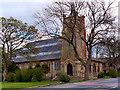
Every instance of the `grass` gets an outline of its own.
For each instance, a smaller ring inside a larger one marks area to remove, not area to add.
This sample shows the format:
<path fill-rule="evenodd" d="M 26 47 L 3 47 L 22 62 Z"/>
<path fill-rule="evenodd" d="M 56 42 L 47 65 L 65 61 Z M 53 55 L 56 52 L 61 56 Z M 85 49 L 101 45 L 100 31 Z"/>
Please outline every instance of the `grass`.
<path fill-rule="evenodd" d="M 104 79 L 110 79 L 112 77 L 108 76 L 104 76 Z"/>
<path fill-rule="evenodd" d="M 35 86 L 48 84 L 60 82 L 58 81 L 43 81 L 41 82 L 2 82 L 2 88 L 27 88 Z"/>
<path fill-rule="evenodd" d="M 59 82 L 61 81 L 49 81 L 35 82 L 2 82 L 2 88 L 27 88 L 31 87 L 38 86 L 38 88 L 40 88 L 39 85 L 46 85 L 42 87 L 50 86 L 54 86 L 58 85 L 71 83 L 82 82 L 92 80 L 100 80 L 98 79 L 91 79 L 87 80 L 83 79 L 83 80 L 72 81 L 64 83 L 57 84 L 53 85 L 47 85 L 45 84 L 50 84 Z M 112 77 L 106 76 L 102 79 L 108 79 Z M 1 83 L 1 82 L 0 81 L 0 83 Z"/>

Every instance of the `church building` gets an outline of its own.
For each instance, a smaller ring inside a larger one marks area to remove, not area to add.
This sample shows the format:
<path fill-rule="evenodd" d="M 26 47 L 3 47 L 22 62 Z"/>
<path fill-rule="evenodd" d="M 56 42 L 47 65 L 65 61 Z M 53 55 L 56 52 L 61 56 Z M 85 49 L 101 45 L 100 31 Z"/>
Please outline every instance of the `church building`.
<path fill-rule="evenodd" d="M 41 65 L 45 63 L 47 63 L 50 69 L 50 71 L 47 75 L 48 78 L 54 79 L 56 75 L 57 72 L 62 71 L 66 72 L 68 74 L 72 77 L 72 80 L 84 79 L 85 75 L 85 69 L 81 61 L 77 60 L 74 53 L 73 49 L 69 43 L 63 39 L 59 38 L 51 38 L 53 39 L 42 40 L 28 43 L 27 45 L 29 45 L 38 48 L 38 52 L 37 54 L 29 53 L 30 57 L 31 58 L 27 59 L 23 56 L 18 53 L 17 55 L 16 53 L 16 57 L 13 58 L 13 60 L 20 68 L 21 69 L 29 68 L 31 65 L 33 69 L 37 63 L 38 64 L 39 63 Z M 86 38 L 85 31 L 86 33 L 85 29 L 84 16 L 78 16 L 77 14 L 76 19 L 77 17 L 76 25 L 80 27 L 81 31 L 76 27 L 75 26 L 76 30 L 75 32 L 76 36 L 75 41 L 77 50 L 78 50 L 80 56 L 83 60 L 87 60 L 87 52 L 85 43 L 82 41 L 77 32 L 80 31 L 80 34 L 85 38 Z M 94 79 L 92 78 L 97 78 L 98 73 L 103 71 L 103 67 L 102 63 L 104 63 L 100 60 L 92 57 L 92 59 L 89 70 L 90 71 L 89 78 Z M 66 37 L 65 34 L 67 34 L 67 37 L 72 37 L 71 36 L 69 30 L 69 28 L 67 28 L 66 24 L 63 24 L 63 28 L 62 35 L 64 37 Z M 63 22 L 65 21 L 67 24 L 68 26 L 70 21 L 70 20 L 74 13 L 71 14 L 71 15 L 67 17 L 65 15 Z M 28 51 L 27 48 L 24 47 L 21 51 L 26 52 Z"/>

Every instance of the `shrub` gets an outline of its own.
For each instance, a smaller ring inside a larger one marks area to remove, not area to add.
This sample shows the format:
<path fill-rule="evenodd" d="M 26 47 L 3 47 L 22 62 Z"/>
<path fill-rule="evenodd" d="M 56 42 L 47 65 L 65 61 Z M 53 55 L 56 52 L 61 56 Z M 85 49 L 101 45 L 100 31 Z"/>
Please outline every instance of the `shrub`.
<path fill-rule="evenodd" d="M 28 69 L 33 69 L 31 65 L 30 66 Z"/>
<path fill-rule="evenodd" d="M 17 82 L 21 82 L 22 80 L 21 70 L 19 70 L 15 72 L 14 77 L 14 81 Z"/>
<path fill-rule="evenodd" d="M 36 68 L 33 70 L 33 81 L 42 81 L 43 79 L 44 74 L 44 70 L 40 67 Z"/>
<path fill-rule="evenodd" d="M 45 74 L 49 73 L 49 71 L 50 71 L 48 66 L 45 62 L 42 66 L 43 69 Z"/>
<path fill-rule="evenodd" d="M 62 71 L 60 72 L 59 72 L 56 74 L 58 77 L 60 81 L 65 82 L 69 82 L 71 79 L 70 75 L 68 75 L 64 72 Z"/>
<path fill-rule="evenodd" d="M 32 79 L 32 70 L 30 69 L 25 69 L 21 71 L 22 78 L 22 82 L 30 82 Z"/>
<path fill-rule="evenodd" d="M 104 79 L 108 79 L 112 77 L 109 76 L 104 76 Z"/>
<path fill-rule="evenodd" d="M 18 66 L 13 62 L 8 64 L 8 69 L 7 67 L 8 72 L 13 72 L 14 74 L 16 70 L 20 70 Z"/>
<path fill-rule="evenodd" d="M 42 67 L 38 64 L 40 63 L 37 63 L 34 68 Z"/>
<path fill-rule="evenodd" d="M 109 76 L 113 78 L 115 78 L 119 75 L 118 74 L 117 70 L 111 69 L 109 72 Z"/>
<path fill-rule="evenodd" d="M 109 76 L 109 72 L 108 72 L 104 74 L 107 76 Z"/>
<path fill-rule="evenodd" d="M 13 76 L 14 78 L 14 73 L 8 73 L 7 76 L 7 81 L 9 82 L 13 82 L 14 80 Z"/>
<path fill-rule="evenodd" d="M 106 75 L 104 74 L 106 73 L 102 72 L 98 74 L 98 78 L 102 78 Z"/>

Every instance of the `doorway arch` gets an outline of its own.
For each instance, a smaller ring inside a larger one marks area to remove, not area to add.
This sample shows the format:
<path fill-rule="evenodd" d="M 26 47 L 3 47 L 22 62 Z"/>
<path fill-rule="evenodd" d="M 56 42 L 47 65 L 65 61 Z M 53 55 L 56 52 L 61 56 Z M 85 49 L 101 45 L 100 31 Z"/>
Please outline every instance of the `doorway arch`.
<path fill-rule="evenodd" d="M 71 64 L 69 63 L 67 66 L 67 74 L 71 76 L 73 76 L 73 69 Z"/>

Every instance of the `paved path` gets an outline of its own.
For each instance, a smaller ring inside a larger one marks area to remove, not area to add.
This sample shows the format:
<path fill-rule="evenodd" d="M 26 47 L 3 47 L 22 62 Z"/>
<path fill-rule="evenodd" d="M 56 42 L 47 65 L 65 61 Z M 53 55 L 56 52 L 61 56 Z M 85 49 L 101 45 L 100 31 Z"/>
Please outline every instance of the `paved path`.
<path fill-rule="evenodd" d="M 120 83 L 120 78 L 113 78 L 111 79 L 97 80 L 93 80 L 82 82 L 73 83 L 60 85 L 54 86 L 44 87 L 47 88 L 106 88 L 104 89 L 108 88 L 107 89 L 115 88 L 119 88 L 118 90 L 120 90 Z"/>

